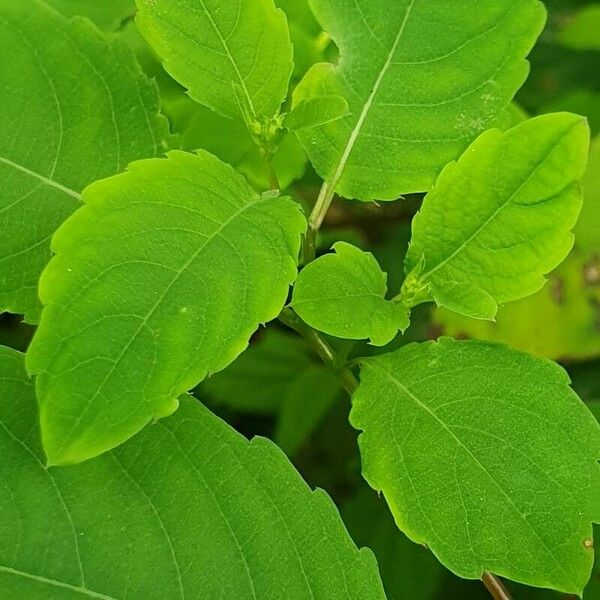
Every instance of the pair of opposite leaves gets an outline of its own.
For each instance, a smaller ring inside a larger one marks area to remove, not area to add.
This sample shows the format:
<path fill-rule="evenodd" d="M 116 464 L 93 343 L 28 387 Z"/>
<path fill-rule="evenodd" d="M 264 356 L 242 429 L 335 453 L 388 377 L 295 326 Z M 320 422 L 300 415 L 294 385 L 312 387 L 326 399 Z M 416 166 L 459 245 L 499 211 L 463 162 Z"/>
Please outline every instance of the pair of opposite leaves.
<path fill-rule="evenodd" d="M 47 307 L 28 360 L 36 373 L 45 449 L 52 462 L 76 462 L 114 446 L 140 429 L 149 420 L 173 411 L 178 396 L 212 370 L 223 368 L 241 352 L 258 323 L 275 317 L 295 276 L 295 262 L 305 221 L 292 201 L 261 198 L 229 168 L 204 153 L 196 157 L 179 153 L 166 160 L 137 163 L 126 175 L 91 186 L 85 193 L 86 205 L 54 237 L 55 258 L 43 277 L 40 290 Z M 316 2 L 317 15 L 340 46 L 342 57 L 338 68 L 317 66 L 299 89 L 331 96 L 331 86 L 360 79 L 362 85 L 349 86 L 351 116 L 298 133 L 309 149 L 314 149 L 321 134 L 325 148 L 335 138 L 340 143 L 334 156 L 310 155 L 316 166 L 341 193 L 369 198 L 428 188 L 440 167 L 497 117 L 525 76 L 524 57 L 542 23 L 539 3 L 534 2 L 500 3 L 479 8 L 469 27 L 455 27 L 458 12 L 430 2 L 399 4 L 396 22 L 373 3 L 356 3 L 363 24 L 361 54 L 371 58 L 367 65 L 359 56 L 339 2 Z M 203 2 L 197 18 L 221 47 L 203 46 L 224 60 L 250 91 L 253 69 L 243 75 L 231 50 L 239 22 L 258 32 L 264 19 L 244 18 L 242 8 L 273 10 L 268 1 L 240 3 L 240 14 L 232 21 L 226 10 L 219 13 L 231 30 L 226 33 Z M 11 35 L 29 26 L 37 34 L 62 36 L 78 49 L 100 43 L 97 34 L 82 23 L 67 25 L 37 2 L 31 4 L 57 26 L 50 32 L 44 21 L 4 2 L 4 23 Z M 168 53 L 190 37 L 185 24 L 165 24 L 165 14 L 175 15 L 178 4 L 166 2 L 146 3 L 146 33 L 152 42 L 151 24 L 164 44 L 162 51 L 172 73 L 178 60 L 190 66 L 187 52 Z M 46 187 L 53 193 L 79 195 L 59 180 L 57 166 L 70 173 L 60 137 L 56 159 L 45 174 L 5 156 L 2 166 L 22 184 L 32 179 L 37 186 L 25 191 L 24 198 Z M 398 85 L 399 75 L 415 84 L 438 71 L 469 63 L 463 78 L 447 78 L 439 88 L 440 102 L 390 103 L 390 93 L 405 93 Z M 392 157 L 403 148 L 412 165 L 391 167 L 388 177 L 365 175 L 378 169 L 369 163 L 370 139 Z M 559 589 L 580 590 L 589 561 L 574 552 L 568 562 L 575 565 L 576 578 L 554 573 L 546 579 Z M 423 28 L 453 28 L 457 36 L 438 37 L 440 48 L 423 44 Z M 475 564 L 455 568 L 468 576 L 479 576 L 483 561 L 474 550 Z M 578 129 L 571 116 L 555 117 L 555 132 Z M 421 139 L 423 114 L 436 124 L 436 138 Z M 58 104 L 59 123 L 74 110 L 63 112 L 52 75 L 49 98 Z M 23 61 L 27 68 L 40 57 L 30 45 Z M 579 531 L 590 524 L 587 510 L 578 512 Z M 439 136 L 449 121 L 458 137 L 450 139 Z M 401 114 L 413 137 L 397 129 Z M 113 112 L 118 108 L 109 89 L 105 97 Z M 363 75 L 373 83 L 367 94 L 362 84 Z M 510 574 L 511 568 L 496 564 L 494 571 Z M 364 182 L 372 183 L 370 194 L 359 190 Z M 528 564 L 514 576 L 527 579 Z M 8 68 L 8 75 L 19 92 L 15 74 Z M 582 469 L 589 478 L 589 458 Z M 116 144 L 115 157 L 121 158 L 120 144 Z M 256 53 L 251 64 L 263 64 Z"/>

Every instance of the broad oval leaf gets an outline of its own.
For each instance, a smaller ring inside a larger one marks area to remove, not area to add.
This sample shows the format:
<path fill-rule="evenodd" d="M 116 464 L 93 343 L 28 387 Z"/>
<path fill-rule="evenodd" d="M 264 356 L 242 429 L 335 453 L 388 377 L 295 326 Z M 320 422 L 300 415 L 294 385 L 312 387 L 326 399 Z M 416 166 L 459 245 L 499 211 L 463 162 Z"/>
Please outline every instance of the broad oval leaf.
<path fill-rule="evenodd" d="M 37 376 L 43 442 L 50 464 L 72 463 L 90 458 L 123 442 L 150 421 L 168 415 L 177 408 L 177 398 L 209 374 L 223 369 L 245 349 L 257 326 L 276 317 L 285 303 L 289 286 L 296 277 L 296 262 L 305 221 L 299 206 L 288 198 L 267 198 L 258 195 L 238 173 L 208 153 L 190 154 L 174 151 L 168 158 L 136 162 L 122 175 L 92 184 L 84 193 L 85 206 L 66 222 L 53 239 L 54 257 L 40 279 L 40 294 L 46 308 L 28 354 L 28 369 Z"/>
<path fill-rule="evenodd" d="M 413 222 L 412 239 L 405 263 L 407 275 L 402 294 L 405 303 L 410 306 L 432 297 L 438 305 L 475 318 L 493 319 L 500 304 L 527 296 L 539 290 L 546 281 L 544 277 L 566 257 L 573 244 L 572 230 L 581 209 L 582 197 L 579 181 L 585 170 L 590 133 L 584 118 L 568 113 L 558 113 L 531 119 L 505 132 L 490 130 L 480 136 L 457 162 L 446 166 Z"/>
<path fill-rule="evenodd" d="M 273 0 L 236 0 L 224 2 L 220 0 L 136 0 L 139 11 L 135 20 L 142 33 L 164 61 L 165 68 L 173 77 L 187 88 L 193 99 L 226 116 L 233 117 L 244 116 L 257 123 L 275 116 L 286 96 L 293 64 L 291 43 L 284 13 L 275 7 Z"/>
<path fill-rule="evenodd" d="M 0 311 L 24 313 L 27 321 L 37 322 L 41 308 L 37 295 L 37 281 L 43 268 L 50 258 L 50 238 L 56 229 L 80 204 L 80 191 L 94 180 L 119 173 L 132 160 L 159 155 L 165 150 L 168 137 L 167 121 L 158 115 L 158 99 L 155 85 L 143 76 L 130 51 L 117 42 L 111 43 L 90 23 L 81 19 L 67 20 L 38 0 L 0 0 L 0 51 L 3 57 L 0 67 L 0 87 L 3 91 L 3 126 L 0 130 L 0 230 L 4 236 L 0 258 Z"/>
<path fill-rule="evenodd" d="M 183 397 L 179 413 L 148 428 L 120 448 L 78 466 L 46 469 L 40 446 L 33 389 L 24 372 L 21 355 L 5 348 L 0 350 L 0 500 L 0 597 L 9 599 L 58 600 L 88 597 L 109 600 L 221 599 L 226 600 L 385 600 L 373 555 L 368 549 L 359 551 L 351 541 L 330 498 L 322 490 L 311 491 L 278 448 L 261 437 L 249 442 L 190 397 Z"/>
<path fill-rule="evenodd" d="M 444 165 L 458 156 L 474 138 L 498 119 L 526 78 L 528 67 L 525 59 L 544 23 L 544 6 L 536 0 L 498 0 L 494 2 L 421 0 L 354 0 L 310 0 L 316 17 L 340 48 L 339 64 L 335 65 L 320 63 L 310 70 L 294 94 L 295 103 L 314 96 L 339 95 L 348 99 L 351 117 L 298 133 L 316 170 L 339 195 L 362 200 L 395 199 L 403 193 L 428 191 Z"/>
<path fill-rule="evenodd" d="M 403 331 L 409 326 L 408 311 L 406 307 L 396 302 L 385 300 L 387 291 L 386 276 L 372 254 L 364 252 L 348 243 L 338 242 L 333 247 L 335 253 L 327 254 L 310 263 L 302 270 L 294 287 L 292 306 L 295 312 L 309 325 L 330 335 L 347 339 L 370 339 L 374 345 L 385 345 L 395 337 L 399 330 Z"/>
<path fill-rule="evenodd" d="M 443 564 L 462 577 L 477 579 L 487 570 L 527 584 L 580 594 L 590 575 L 593 559 L 591 522 L 598 517 L 600 490 L 600 426 L 570 387 L 568 375 L 556 364 L 494 344 L 441 338 L 437 343 L 411 344 L 395 352 L 363 360 L 361 382 L 353 400 L 351 423 L 363 432 L 359 439 L 363 464 L 363 474 L 372 487 L 383 492 L 399 526 L 413 541 L 427 544 Z"/>

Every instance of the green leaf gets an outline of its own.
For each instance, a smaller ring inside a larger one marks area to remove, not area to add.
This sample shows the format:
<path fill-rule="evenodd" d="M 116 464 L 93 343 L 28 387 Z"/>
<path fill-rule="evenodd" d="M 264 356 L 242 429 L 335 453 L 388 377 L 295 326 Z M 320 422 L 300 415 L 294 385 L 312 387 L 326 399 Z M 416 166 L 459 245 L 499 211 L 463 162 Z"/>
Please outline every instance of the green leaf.
<path fill-rule="evenodd" d="M 221 0 L 136 0 L 139 10 L 136 20 L 139 28 L 148 41 L 163 59 L 166 70 L 178 81 L 188 89 L 192 98 L 225 116 L 242 118 L 247 110 L 250 122 L 257 123 L 275 116 L 286 96 L 293 63 L 292 50 L 285 15 L 274 6 L 273 0 L 241 0 L 225 3 Z"/>
<path fill-rule="evenodd" d="M 404 193 L 428 191 L 444 165 L 458 156 L 476 136 L 496 121 L 526 78 L 528 67 L 524 59 L 542 28 L 545 16 L 543 5 L 535 0 L 500 0 L 482 3 L 469 0 L 447 3 L 436 0 L 399 0 L 392 2 L 381 0 L 312 0 L 312 7 L 318 20 L 340 48 L 339 64 L 318 64 L 312 68 L 294 93 L 295 102 L 316 96 L 339 95 L 348 99 L 351 116 L 318 128 L 301 131 L 300 137 L 317 172 L 341 196 L 363 200 L 394 199 Z"/>
<path fill-rule="evenodd" d="M 329 37 L 323 33 L 311 10 L 308 0 L 275 0 L 275 4 L 285 12 L 287 18 L 290 35 L 293 46 L 294 61 L 293 78 L 296 82 L 303 77 L 312 65 L 326 59 L 325 54 L 331 45 Z"/>
<path fill-rule="evenodd" d="M 565 28 L 560 32 L 559 39 L 564 45 L 577 50 L 600 50 L 600 7 L 596 4 L 591 4 L 580 9 L 572 18 Z"/>
<path fill-rule="evenodd" d="M 327 254 L 308 264 L 301 272 L 294 288 L 292 306 L 295 312 L 309 325 L 332 336 L 348 339 L 370 339 L 374 345 L 385 345 L 395 337 L 399 330 L 403 331 L 409 326 L 408 311 L 406 307 L 396 302 L 385 300 L 387 290 L 386 275 L 382 270 L 373 255 L 344 242 L 338 242 L 333 247 L 335 254 Z"/>
<path fill-rule="evenodd" d="M 88 22 L 80 19 L 68 21 L 38 0 L 0 0 L 0 52 L 5 58 L 0 65 L 0 87 L 3 91 L 3 126 L 0 130 L 0 229 L 3 235 L 2 252 L 0 256 L 0 311 L 24 313 L 27 321 L 36 323 L 41 308 L 37 296 L 37 283 L 40 273 L 50 257 L 50 238 L 54 231 L 80 204 L 80 191 L 92 181 L 118 173 L 132 160 L 159 155 L 165 150 L 168 137 L 166 120 L 158 116 L 158 100 L 155 85 L 143 76 L 131 53 L 119 43 L 111 43 Z"/>
<path fill-rule="evenodd" d="M 324 96 L 301 100 L 284 119 L 284 126 L 291 131 L 299 131 L 303 129 L 315 127 L 336 121 L 349 115 L 349 108 L 348 103 L 342 96 Z"/>
<path fill-rule="evenodd" d="M 385 600 L 374 558 L 369 550 L 358 550 L 350 539 L 330 498 L 322 490 L 311 491 L 275 444 L 262 438 L 249 442 L 191 398 L 183 396 L 179 413 L 147 429 L 118 449 L 86 463 L 72 467 L 46 469 L 40 447 L 33 389 L 24 372 L 21 354 L 0 348 L 0 479 L 0 504 L 2 539 L 0 550 L 0 596 L 7 599 L 58 600 L 90 597 L 108 600 L 222 599 L 227 600 L 307 600 Z"/>
<path fill-rule="evenodd" d="M 343 393 L 339 378 L 336 373 L 325 368 L 321 365 L 314 365 L 299 374 L 287 387 L 278 417 L 274 438 L 277 444 L 289 455 L 295 454 L 302 444 L 319 424 L 324 416 Z"/>
<path fill-rule="evenodd" d="M 43 442 L 50 464 L 72 463 L 90 458 L 125 441 L 152 420 L 167 416 L 177 408 L 177 397 L 208 375 L 224 368 L 244 350 L 257 326 L 276 317 L 285 303 L 289 285 L 296 278 L 296 262 L 305 220 L 298 205 L 288 198 L 266 198 L 258 195 L 238 173 L 206 152 L 195 155 L 174 151 L 168 158 L 134 162 L 125 174 L 93 184 L 84 193 L 85 206 L 66 222 L 53 239 L 54 257 L 42 276 L 39 289 L 45 307 L 39 328 L 28 353 L 28 369 L 36 374 Z"/>
<path fill-rule="evenodd" d="M 97 25 L 96 26 L 105 31 L 113 31 L 117 29 L 128 19 L 133 17 L 135 13 L 135 4 L 134 0 L 103 0 L 100 2 L 88 0 L 44 0 L 45 3 L 49 5 L 62 14 L 67 17 L 80 16 L 87 18 Z"/>
<path fill-rule="evenodd" d="M 426 543 L 443 564 L 462 577 L 476 579 L 486 570 L 527 584 L 580 594 L 588 578 L 593 560 L 591 521 L 598 519 L 600 430 L 592 415 L 569 386 L 568 375 L 554 363 L 493 344 L 442 338 L 438 343 L 411 344 L 389 354 L 364 360 L 361 371 L 361 382 L 352 402 L 351 424 L 362 431 L 359 442 L 363 461 L 363 474 L 373 488 L 384 492 L 397 524 L 414 542 Z"/>
<path fill-rule="evenodd" d="M 270 189 L 270 184 L 263 154 L 241 119 L 226 118 L 204 107 L 199 107 L 182 134 L 182 144 L 184 149 L 190 150 L 205 149 L 233 166 L 248 179 L 255 188 L 262 190 Z M 295 134 L 284 133 L 273 157 L 273 165 L 281 190 L 286 189 L 295 181 L 304 175 L 307 165 L 307 157 Z"/>
<path fill-rule="evenodd" d="M 545 282 L 543 275 L 551 271 L 567 256 L 573 244 L 573 236 L 570 232 L 576 221 L 581 207 L 582 195 L 578 181 L 584 174 L 590 133 L 584 118 L 567 113 L 558 113 L 529 120 L 504 133 L 498 130 L 490 130 L 480 136 L 457 162 L 447 165 L 438 179 L 435 189 L 426 196 L 422 208 L 413 221 L 412 241 L 405 262 L 407 275 L 402 294 L 403 301 L 410 306 L 431 298 L 439 305 L 474 318 L 493 319 L 500 304 L 527 296 L 539 290 Z"/>
<path fill-rule="evenodd" d="M 286 333 L 274 328 L 268 328 L 239 358 L 224 370 L 204 380 L 199 388 L 200 396 L 206 394 L 218 403 L 238 411 L 260 413 L 274 412 L 279 410 L 290 387 L 298 376 L 317 365 L 309 355 L 307 345 L 299 336 Z"/>

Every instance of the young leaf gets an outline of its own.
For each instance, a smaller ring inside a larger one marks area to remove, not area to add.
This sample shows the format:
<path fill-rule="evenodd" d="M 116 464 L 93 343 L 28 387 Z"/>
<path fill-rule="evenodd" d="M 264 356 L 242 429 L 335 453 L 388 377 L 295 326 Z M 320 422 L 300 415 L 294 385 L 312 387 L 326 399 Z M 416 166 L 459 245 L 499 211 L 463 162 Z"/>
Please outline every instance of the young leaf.
<path fill-rule="evenodd" d="M 275 8 L 273 0 L 239 0 L 225 3 L 221 0 L 136 0 L 139 10 L 136 21 L 140 30 L 164 61 L 165 68 L 173 77 L 187 88 L 192 98 L 225 116 L 234 117 L 248 117 L 253 124 L 275 116 L 286 96 L 293 63 L 292 50 L 285 16 L 281 10 Z"/>
<path fill-rule="evenodd" d="M 134 162 L 125 174 L 93 184 L 84 193 L 85 206 L 66 222 L 52 239 L 55 256 L 41 277 L 40 294 L 45 310 L 28 354 L 28 368 L 36 375 L 44 447 L 50 464 L 74 463 L 91 457 L 120 444 L 150 421 L 170 414 L 177 408 L 177 397 L 208 375 L 224 368 L 244 350 L 258 325 L 276 317 L 285 303 L 289 285 L 296 278 L 296 262 L 305 221 L 299 206 L 288 198 L 262 198 L 231 168 L 205 152 L 195 155 L 174 151 L 168 158 Z"/>
<path fill-rule="evenodd" d="M 55 230 L 80 204 L 80 191 L 94 180 L 116 174 L 133 160 L 158 155 L 164 151 L 168 137 L 166 120 L 158 116 L 158 101 L 155 85 L 143 76 L 131 53 L 118 43 L 110 43 L 88 22 L 79 19 L 68 21 L 38 0 L 0 0 L 0 53 L 6 58 L 0 62 L 0 87 L 3 91 L 3 126 L 0 130 L 0 225 L 3 242 L 0 257 L 0 311 L 24 313 L 27 321 L 36 323 L 41 308 L 36 294 L 39 275 L 50 257 L 50 238 Z"/>
<path fill-rule="evenodd" d="M 545 14 L 542 4 L 536 0 L 499 0 L 492 2 L 421 0 L 354 0 L 311 0 L 318 21 L 341 49 L 338 66 L 320 63 L 311 69 L 294 93 L 295 102 L 316 96 L 338 95 L 348 99 L 351 116 L 316 128 L 303 130 L 299 135 L 316 170 L 339 195 L 362 200 L 395 199 L 403 193 L 428 191 L 444 165 L 457 157 L 476 136 L 496 121 L 524 81 L 529 67 L 524 59 L 542 28 Z"/>
<path fill-rule="evenodd" d="M 244 123 L 241 119 L 226 118 L 205 107 L 196 105 L 197 109 L 182 133 L 181 138 L 183 148 L 192 151 L 200 149 L 206 150 L 234 167 L 247 178 L 256 189 L 262 190 L 271 189 L 264 156 Z M 282 131 L 282 136 L 274 153 L 272 163 L 281 190 L 287 189 L 290 184 L 304 175 L 308 161 L 302 146 L 294 134 Z"/>
<path fill-rule="evenodd" d="M 92 2 L 89 0 L 43 0 L 49 5 L 62 14 L 67 17 L 80 16 L 88 18 L 104 31 L 114 31 L 120 27 L 126 20 L 132 18 L 135 13 L 135 4 L 134 0 L 102 0 L 102 2 Z"/>
<path fill-rule="evenodd" d="M 437 343 L 411 344 L 393 353 L 363 360 L 360 385 L 354 397 L 350 423 L 364 432 L 360 437 L 364 476 L 372 487 L 384 493 L 398 525 L 413 541 L 426 544 L 444 564 L 463 578 L 480 578 L 483 569 L 528 584 L 580 594 L 589 576 L 593 560 L 591 521 L 598 517 L 600 429 L 592 415 L 569 386 L 568 375 L 556 364 L 494 344 L 441 338 Z"/>
<path fill-rule="evenodd" d="M 404 305 L 384 299 L 387 291 L 386 277 L 373 255 L 344 242 L 338 242 L 333 247 L 335 254 L 326 254 L 306 266 L 300 274 L 294 288 L 292 303 L 293 310 L 309 325 L 332 336 L 348 339 L 370 339 L 374 345 L 385 345 L 395 337 L 399 330 L 403 331 L 409 326 L 408 311 Z"/>
<path fill-rule="evenodd" d="M 226 600 L 305 600 L 309 598 L 328 600 L 385 600 L 372 552 L 357 549 L 350 539 L 330 498 L 321 490 L 312 492 L 276 446 L 261 437 L 249 442 L 191 398 L 183 396 L 179 413 L 150 427 L 118 449 L 86 463 L 72 467 L 46 469 L 38 435 L 34 393 L 22 366 L 22 354 L 0 348 L 0 505 L 0 597 L 11 598 L 68 600 L 87 597 L 109 600 L 221 599 Z"/>
<path fill-rule="evenodd" d="M 545 283 L 544 275 L 557 266 L 568 254 L 573 244 L 573 236 L 570 232 L 576 221 L 581 207 L 582 197 L 578 181 L 584 174 L 590 133 L 584 118 L 568 113 L 559 113 L 533 118 L 505 132 L 490 130 L 480 136 L 460 159 L 444 168 L 433 191 L 428 194 L 419 213 L 413 221 L 412 241 L 405 262 L 407 276 L 402 293 L 403 301 L 410 306 L 431 298 L 439 305 L 474 318 L 493 319 L 500 304 L 527 296 L 539 290 Z"/>
<path fill-rule="evenodd" d="M 299 131 L 303 129 L 320 126 L 340 119 L 349 115 L 349 107 L 347 102 L 342 96 L 321 96 L 300 101 L 284 119 L 284 126 L 291 131 Z"/>

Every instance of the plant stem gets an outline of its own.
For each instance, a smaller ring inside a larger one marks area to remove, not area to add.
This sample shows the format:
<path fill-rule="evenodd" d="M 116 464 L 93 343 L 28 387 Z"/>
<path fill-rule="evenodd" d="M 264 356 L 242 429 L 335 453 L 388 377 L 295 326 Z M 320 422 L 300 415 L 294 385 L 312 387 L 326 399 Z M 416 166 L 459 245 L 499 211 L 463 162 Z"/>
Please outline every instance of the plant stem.
<path fill-rule="evenodd" d="M 500 579 L 488 571 L 484 571 L 482 578 L 482 581 L 486 588 L 494 599 L 495 600 L 513 600 L 510 594 Z"/>
<path fill-rule="evenodd" d="M 327 341 L 315 330 L 306 324 L 289 308 L 285 308 L 279 316 L 279 320 L 284 324 L 300 334 L 319 356 L 327 366 L 331 368 L 340 378 L 342 385 L 351 396 L 358 386 L 358 381 L 350 369 L 344 365 L 335 351 Z"/>
<path fill-rule="evenodd" d="M 274 168 L 273 161 L 274 154 L 271 149 L 263 150 L 264 162 L 268 178 L 269 184 L 272 190 L 280 190 L 280 184 L 276 172 Z"/>
<path fill-rule="evenodd" d="M 322 186 L 318 197 L 309 219 L 307 232 L 303 247 L 303 263 L 306 264 L 314 260 L 316 253 L 316 248 L 317 234 L 323 222 L 333 200 L 335 192 L 334 187 L 325 181 Z"/>

